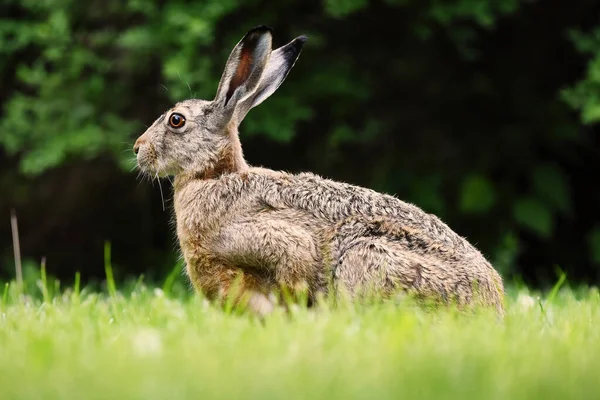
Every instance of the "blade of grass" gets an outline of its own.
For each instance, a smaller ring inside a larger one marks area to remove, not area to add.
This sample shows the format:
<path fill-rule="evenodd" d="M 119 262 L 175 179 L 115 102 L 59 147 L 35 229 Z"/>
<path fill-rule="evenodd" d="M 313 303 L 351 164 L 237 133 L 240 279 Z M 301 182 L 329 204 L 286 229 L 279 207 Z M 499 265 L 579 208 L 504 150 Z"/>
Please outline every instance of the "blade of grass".
<path fill-rule="evenodd" d="M 80 299 L 80 272 L 76 272 L 74 285 L 72 299 L 74 302 L 78 303 Z"/>
<path fill-rule="evenodd" d="M 47 282 L 46 265 L 46 257 L 42 257 L 41 264 L 40 268 L 41 268 L 41 288 L 44 303 L 48 303 L 50 302 L 50 298 L 48 290 Z"/>
<path fill-rule="evenodd" d="M 140 274 L 133 287 L 133 292 L 137 292 L 141 291 L 144 286 L 143 283 L 145 276 L 144 274 Z"/>
<path fill-rule="evenodd" d="M 113 271 L 111 261 L 111 245 L 109 241 L 106 241 L 104 248 L 104 260 L 106 279 L 108 292 L 111 297 L 116 297 L 116 285 L 114 279 Z"/>
<path fill-rule="evenodd" d="M 8 301 L 8 297 L 10 288 L 10 284 L 8 282 L 6 283 L 5 284 L 3 296 L 3 304 L 5 304 L 6 305 Z"/>
<path fill-rule="evenodd" d="M 225 313 L 229 315 L 233 313 L 237 305 L 238 312 L 245 307 L 244 300 L 242 297 L 244 293 L 242 292 L 243 279 L 243 275 L 238 275 L 233 281 L 230 286 L 228 291 L 225 295 L 225 300 L 223 309 Z"/>
<path fill-rule="evenodd" d="M 177 277 L 181 272 L 182 267 L 184 262 L 180 261 L 175 264 L 175 265 L 165 280 L 162 287 L 163 293 L 166 295 L 171 295 L 174 284 Z"/>
<path fill-rule="evenodd" d="M 556 266 L 557 273 L 559 274 L 559 277 L 557 282 L 553 287 L 547 297 L 547 302 L 552 303 L 555 299 L 561 287 L 562 287 L 566 280 L 566 273 L 559 268 L 561 267 Z"/>
<path fill-rule="evenodd" d="M 18 224 L 16 212 L 13 208 L 11 211 L 11 227 L 13 246 L 14 255 L 15 263 L 15 271 L 17 284 L 18 286 L 17 291 L 21 292 L 23 284 L 23 277 L 21 259 L 20 245 L 18 229 Z"/>
<path fill-rule="evenodd" d="M 59 279 L 55 279 L 54 282 L 52 289 L 52 290 L 49 291 L 49 295 L 51 299 L 57 294 L 60 293 L 60 287 L 61 283 Z"/>

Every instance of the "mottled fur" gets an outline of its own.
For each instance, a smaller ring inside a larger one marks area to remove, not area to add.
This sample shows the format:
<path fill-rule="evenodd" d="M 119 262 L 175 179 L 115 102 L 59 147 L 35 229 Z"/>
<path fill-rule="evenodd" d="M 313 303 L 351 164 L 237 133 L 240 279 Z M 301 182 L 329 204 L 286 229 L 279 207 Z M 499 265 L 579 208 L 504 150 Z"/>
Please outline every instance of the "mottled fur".
<path fill-rule="evenodd" d="M 368 289 L 387 296 L 399 291 L 411 292 L 420 297 L 446 302 L 455 301 L 462 306 L 481 305 L 494 307 L 502 315 L 504 311 L 502 279 L 480 252 L 436 217 L 394 197 L 368 189 L 326 179 L 309 173 L 293 174 L 248 166 L 243 157 L 237 127 L 248 111 L 272 94 L 286 77 L 298 57 L 305 39 L 300 37 L 272 53 L 270 29 L 260 26 L 250 31 L 235 47 L 227 63 L 214 101 L 185 100 L 159 118 L 137 141 L 135 147 L 141 170 L 160 175 L 176 175 L 174 202 L 179 242 L 186 262 L 188 275 L 196 288 L 212 299 L 224 297 L 238 283 L 241 290 L 237 299 L 247 298 L 251 308 L 261 314 L 272 309 L 271 293 L 283 288 L 293 294 L 300 289 L 307 290 L 310 298 L 335 288 L 337 293 L 342 289 L 354 299 Z M 175 129 L 168 124 L 173 112 L 183 115 L 187 121 L 183 127 Z"/>

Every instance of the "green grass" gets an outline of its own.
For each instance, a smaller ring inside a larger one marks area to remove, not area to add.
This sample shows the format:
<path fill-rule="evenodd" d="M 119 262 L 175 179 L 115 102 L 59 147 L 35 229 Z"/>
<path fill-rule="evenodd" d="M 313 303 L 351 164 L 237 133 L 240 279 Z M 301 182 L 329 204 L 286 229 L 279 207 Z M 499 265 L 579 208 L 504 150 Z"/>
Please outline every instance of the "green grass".
<path fill-rule="evenodd" d="M 426 312 L 401 302 L 349 307 L 293 308 L 289 315 L 278 311 L 262 322 L 246 314 L 225 312 L 210 305 L 198 296 L 174 296 L 139 284 L 125 295 L 110 286 L 107 293 L 49 290 L 44 282 L 36 298 L 20 297 L 13 286 L 5 291 L 0 304 L 0 399 L 110 399 L 251 398 L 297 399 L 320 398 L 494 399 L 593 398 L 600 392 L 600 297 L 597 290 L 560 290 L 539 301 L 523 292 L 509 294 L 507 316 L 502 322 L 490 314 L 462 315 L 448 311 Z"/>

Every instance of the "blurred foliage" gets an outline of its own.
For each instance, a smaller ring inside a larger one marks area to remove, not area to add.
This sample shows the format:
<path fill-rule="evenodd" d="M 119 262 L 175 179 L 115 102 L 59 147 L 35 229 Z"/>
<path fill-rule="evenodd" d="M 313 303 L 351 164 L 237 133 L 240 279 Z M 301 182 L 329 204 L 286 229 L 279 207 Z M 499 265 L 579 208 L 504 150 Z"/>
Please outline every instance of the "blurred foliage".
<path fill-rule="evenodd" d="M 104 240 L 112 240 L 124 269 L 135 272 L 172 265 L 172 236 L 157 193 L 137 185 L 130 173 L 133 141 L 166 107 L 187 97 L 213 98 L 223 65 L 232 47 L 249 28 L 262 22 L 274 27 L 277 47 L 304 32 L 311 38 L 293 71 L 274 97 L 250 113 L 240 130 L 249 162 L 293 171 L 308 170 L 395 194 L 439 215 L 461 234 L 475 242 L 502 271 L 553 280 L 552 264 L 559 263 L 568 272 L 589 280 L 600 276 L 599 194 L 590 192 L 587 174 L 599 178 L 599 140 L 593 124 L 600 119 L 600 29 L 593 18 L 595 1 L 583 0 L 567 11 L 540 2 L 520 0 L 325 0 L 321 2 L 240 0 L 199 1 L 118 0 L 0 0 L 0 152 L 7 157 L 0 164 L 0 183 L 9 194 L 0 199 L 0 209 L 18 206 L 24 215 L 24 251 L 35 257 L 55 251 L 59 266 L 92 271 Z M 10 259 L 10 231 L 0 230 L 4 259 Z M 98 255 L 74 255 L 96 249 Z M 73 244 L 62 248 L 58 240 Z"/>
<path fill-rule="evenodd" d="M 563 95 L 564 99 L 572 106 L 581 111 L 581 119 L 583 123 L 590 124 L 600 121 L 600 28 L 597 28 L 589 33 L 582 33 L 581 31 L 575 30 L 570 32 L 570 37 L 579 52 L 590 56 L 591 58 L 587 65 L 585 77 L 573 86 L 564 90 Z"/>

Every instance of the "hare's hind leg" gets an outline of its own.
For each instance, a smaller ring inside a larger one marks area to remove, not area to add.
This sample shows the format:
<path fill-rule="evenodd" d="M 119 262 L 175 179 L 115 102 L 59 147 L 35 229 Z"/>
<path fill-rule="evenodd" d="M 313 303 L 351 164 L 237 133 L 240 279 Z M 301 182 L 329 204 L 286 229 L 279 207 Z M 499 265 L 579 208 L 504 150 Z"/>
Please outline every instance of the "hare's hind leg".
<path fill-rule="evenodd" d="M 387 297 L 400 291 L 407 292 L 419 298 L 446 302 L 450 300 L 463 304 L 471 302 L 472 290 L 467 284 L 469 280 L 459 269 L 430 255 L 412 248 L 406 243 L 393 235 L 388 235 L 379 230 L 380 221 L 371 221 L 367 219 L 350 219 L 339 226 L 332 240 L 333 278 L 336 288 L 341 293 L 345 292 L 353 299 L 366 295 L 373 295 Z"/>
<path fill-rule="evenodd" d="M 405 248 L 400 244 L 385 237 L 367 237 L 353 238 L 346 242 L 344 246 L 338 248 L 337 259 L 333 269 L 333 279 L 338 293 L 346 293 L 352 299 L 359 299 L 365 296 L 388 297 L 399 292 L 407 293 L 421 300 L 425 299 L 437 302 L 447 302 L 452 299 L 461 305 L 470 302 L 472 293 L 469 287 L 461 287 L 462 283 L 448 278 L 453 275 L 448 266 Z"/>
<path fill-rule="evenodd" d="M 386 297 L 400 290 L 410 293 L 419 299 L 444 304 L 453 304 L 463 308 L 474 306 L 495 307 L 499 314 L 503 313 L 502 295 L 503 291 L 501 279 L 495 271 L 482 263 L 482 258 L 474 258 L 474 255 L 459 257 L 452 255 L 450 249 L 434 246 L 415 229 L 394 226 L 394 221 L 375 219 L 354 218 L 343 222 L 337 228 L 331 241 L 334 283 L 353 298 L 365 292 L 373 291 Z"/>
<path fill-rule="evenodd" d="M 387 297 L 399 289 L 409 290 L 418 279 L 418 274 L 411 267 L 411 262 L 407 258 L 399 256 L 390 244 L 384 238 L 360 237 L 338 242 L 339 247 L 334 247 L 333 282 L 338 295 L 347 295 L 353 300 L 371 295 Z"/>

